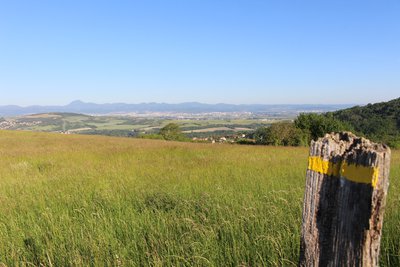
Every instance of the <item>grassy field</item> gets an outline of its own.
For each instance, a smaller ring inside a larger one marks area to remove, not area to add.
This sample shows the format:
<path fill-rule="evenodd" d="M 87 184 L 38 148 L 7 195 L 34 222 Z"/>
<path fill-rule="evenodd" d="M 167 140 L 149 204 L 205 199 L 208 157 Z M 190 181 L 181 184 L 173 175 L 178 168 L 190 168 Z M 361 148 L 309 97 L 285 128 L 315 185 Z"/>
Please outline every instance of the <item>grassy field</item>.
<path fill-rule="evenodd" d="M 302 204 L 308 148 L 295 148 L 181 143 L 152 140 L 8 131 L 0 131 L 0 262 L 8 266 L 91 266 L 296 266 L 298 260 Z M 400 266 L 400 155 L 399 151 L 392 151 L 391 183 L 385 219 L 382 243 L 381 266 Z"/>

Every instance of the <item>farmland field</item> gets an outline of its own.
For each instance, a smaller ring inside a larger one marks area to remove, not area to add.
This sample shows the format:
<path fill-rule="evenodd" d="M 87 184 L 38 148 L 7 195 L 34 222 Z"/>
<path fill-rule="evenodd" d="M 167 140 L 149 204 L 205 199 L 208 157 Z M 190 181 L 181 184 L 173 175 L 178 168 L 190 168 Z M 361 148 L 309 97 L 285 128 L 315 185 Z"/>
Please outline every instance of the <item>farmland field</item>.
<path fill-rule="evenodd" d="M 298 262 L 302 203 L 308 148 L 249 146 L 185 143 L 110 137 L 14 131 L 0 131 L 0 264 L 27 266 L 211 266 L 296 266 Z M 391 181 L 384 224 L 381 255 L 381 266 L 400 266 L 400 151 L 392 151 Z"/>
<path fill-rule="evenodd" d="M 126 137 L 141 133 L 156 133 L 163 127 L 169 123 L 177 123 L 185 133 L 190 133 L 192 137 L 198 133 L 210 133 L 223 132 L 232 134 L 239 131 L 246 132 L 253 131 L 259 127 L 271 125 L 272 123 L 293 119 L 291 118 L 270 118 L 265 115 L 254 115 L 244 119 L 233 118 L 229 114 L 217 119 L 211 116 L 203 115 L 195 119 L 177 119 L 179 114 L 170 117 L 158 115 L 153 115 L 146 117 L 123 115 L 114 115 L 92 116 L 83 114 L 71 113 L 45 113 L 41 114 L 37 114 L 5 118 L 0 118 L 0 129 L 15 130 L 25 130 L 51 132 L 64 132 L 103 135 L 125 136 Z"/>

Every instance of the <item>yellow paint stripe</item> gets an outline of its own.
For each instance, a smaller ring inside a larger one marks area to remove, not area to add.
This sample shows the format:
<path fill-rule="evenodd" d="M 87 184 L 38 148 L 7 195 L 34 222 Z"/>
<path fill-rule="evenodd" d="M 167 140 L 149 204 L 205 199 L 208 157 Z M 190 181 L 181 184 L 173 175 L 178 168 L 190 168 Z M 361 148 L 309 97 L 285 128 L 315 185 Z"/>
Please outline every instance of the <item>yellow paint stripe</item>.
<path fill-rule="evenodd" d="M 336 163 L 335 165 L 334 163 L 329 161 L 324 161 L 322 158 L 314 156 L 313 157 L 309 157 L 308 162 L 308 169 L 314 171 L 324 174 L 332 176 L 338 176 L 339 172 L 339 168 Z"/>
<path fill-rule="evenodd" d="M 346 162 L 334 163 L 330 161 L 323 160 L 322 158 L 315 156 L 311 156 L 308 160 L 308 169 L 319 173 L 324 174 L 331 176 L 342 177 L 353 182 L 370 184 L 374 187 L 376 186 L 378 179 L 379 171 L 377 167 L 369 167 L 358 165 L 353 164 L 349 164 Z"/>

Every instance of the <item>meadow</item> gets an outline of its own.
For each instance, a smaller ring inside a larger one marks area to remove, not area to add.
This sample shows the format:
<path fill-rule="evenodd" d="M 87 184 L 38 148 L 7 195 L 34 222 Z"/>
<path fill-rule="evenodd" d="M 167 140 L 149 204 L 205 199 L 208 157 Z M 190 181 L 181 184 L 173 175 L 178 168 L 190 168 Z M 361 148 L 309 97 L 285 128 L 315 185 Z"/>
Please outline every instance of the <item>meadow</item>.
<path fill-rule="evenodd" d="M 142 139 L 13 131 L 0 131 L 0 265 L 11 266 L 230 266 L 296 266 L 298 262 L 302 204 L 308 153 L 308 148 L 185 143 Z M 392 151 L 391 181 L 385 217 L 381 251 L 381 266 L 400 266 L 400 151 Z"/>

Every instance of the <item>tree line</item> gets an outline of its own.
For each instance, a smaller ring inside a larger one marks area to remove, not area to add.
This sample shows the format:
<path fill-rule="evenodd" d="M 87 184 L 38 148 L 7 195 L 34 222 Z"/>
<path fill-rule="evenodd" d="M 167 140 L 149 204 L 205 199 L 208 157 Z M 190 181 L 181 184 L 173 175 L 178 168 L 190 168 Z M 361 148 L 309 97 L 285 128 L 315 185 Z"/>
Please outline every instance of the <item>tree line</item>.
<path fill-rule="evenodd" d="M 304 146 L 309 144 L 311 140 L 315 140 L 323 136 L 327 133 L 342 131 L 350 131 L 360 136 L 363 136 L 377 142 L 385 143 L 394 148 L 400 148 L 400 97 L 391 101 L 373 104 L 369 104 L 361 107 L 357 106 L 347 109 L 319 114 L 311 113 L 300 114 L 293 123 L 279 123 L 273 124 L 269 127 L 261 127 L 256 130 L 254 134 L 255 144 L 272 145 Z"/>
<path fill-rule="evenodd" d="M 311 113 L 303 113 L 296 118 L 294 122 L 285 122 L 275 123 L 268 127 L 261 127 L 256 130 L 253 137 L 256 144 L 265 145 L 301 146 L 307 146 L 313 138 L 314 141 L 319 137 L 323 136 L 327 133 L 341 131 L 351 131 L 353 130 L 352 126 L 347 123 L 341 121 L 334 118 L 330 115 Z"/>

